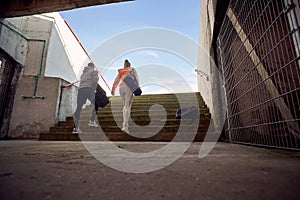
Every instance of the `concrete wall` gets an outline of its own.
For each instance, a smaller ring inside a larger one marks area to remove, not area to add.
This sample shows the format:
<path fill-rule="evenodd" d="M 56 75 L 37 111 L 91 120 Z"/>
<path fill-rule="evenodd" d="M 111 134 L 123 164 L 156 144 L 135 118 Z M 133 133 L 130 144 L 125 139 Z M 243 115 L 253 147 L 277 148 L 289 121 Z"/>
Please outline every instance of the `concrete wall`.
<path fill-rule="evenodd" d="M 3 139 L 8 138 L 8 134 L 9 126 L 11 119 L 12 112 L 15 94 L 21 72 L 23 66 L 15 61 L 14 59 L 1 49 L 0 50 L 0 56 L 2 68 L 0 69 L 0 73 L 2 81 L 0 81 L 0 138 Z"/>
<path fill-rule="evenodd" d="M 66 51 L 67 51 L 60 32 L 54 18 L 42 16 L 30 16 L 24 17 L 11 18 L 4 21 L 14 30 L 8 31 L 1 43 L 5 45 L 6 39 L 10 43 L 3 47 L 5 51 L 12 49 L 11 57 L 16 58 L 15 54 L 20 52 L 20 48 L 15 48 L 17 44 L 26 44 L 26 49 L 21 52 L 26 52 L 26 56 L 21 60 L 24 65 L 17 87 L 14 100 L 8 136 L 12 138 L 38 138 L 40 132 L 49 131 L 49 128 L 53 126 L 60 120 L 65 120 L 65 117 L 72 116 L 75 109 L 76 104 L 77 86 L 62 90 L 60 86 L 76 80 L 76 74 L 71 60 Z M 56 73 L 52 78 L 49 72 Z M 77 67 L 78 74 L 81 70 Z M 21 35 L 21 37 L 17 37 L 14 35 Z M 79 56 L 82 60 L 84 56 Z M 10 41 L 12 37 L 14 41 Z M 75 66 L 82 66 L 78 64 Z"/>
<path fill-rule="evenodd" d="M 22 76 L 19 81 L 15 97 L 11 121 L 10 126 L 9 137 L 14 138 L 38 138 L 40 132 L 49 131 L 49 128 L 55 124 L 57 103 L 59 87 L 59 79 L 53 78 L 41 77 L 39 81 L 37 92 L 37 96 L 42 96 L 46 98 L 42 99 L 38 99 L 28 98 L 24 99 L 23 96 L 29 96 L 33 95 L 33 87 L 31 87 L 35 85 L 36 78 L 33 76 Z"/>
<path fill-rule="evenodd" d="M 32 41 L 30 40 L 26 43 L 28 43 L 27 50 L 27 54 L 23 72 L 23 75 L 34 76 L 35 76 L 41 72 L 42 75 L 44 70 L 44 69 L 43 65 L 45 61 L 45 58 L 47 50 L 44 46 L 44 42 L 40 41 Z M 41 55 L 44 53 L 42 52 L 45 51 L 44 55 Z M 44 57 L 44 58 L 41 57 L 45 56 Z"/>
<path fill-rule="evenodd" d="M 40 71 L 40 67 L 42 67 L 41 74 L 43 76 L 45 63 L 47 58 L 48 48 L 49 41 L 53 24 L 51 21 L 40 19 L 39 17 L 31 16 L 29 17 L 19 17 L 6 19 L 6 20 L 12 28 L 26 37 L 28 45 L 27 46 L 26 59 L 24 65 L 24 71 L 23 75 L 29 75 L 36 76 Z M 20 50 L 16 49 L 14 50 L 17 52 Z M 44 55 L 42 55 L 43 49 L 44 51 Z M 45 42 L 45 47 L 44 45 Z"/>
<path fill-rule="evenodd" d="M 68 116 L 72 116 L 75 111 L 77 102 L 77 94 L 78 90 L 77 86 L 72 86 L 67 88 L 61 89 L 59 91 L 59 99 L 57 109 L 57 114 L 56 123 L 59 121 L 64 121 Z M 60 84 L 63 85 L 65 85 L 69 83 L 63 80 L 60 80 Z"/>
<path fill-rule="evenodd" d="M 198 80 L 199 90 L 200 91 L 202 96 L 206 103 L 210 108 L 213 108 L 212 95 L 211 87 L 212 81 L 210 75 L 211 77 L 211 71 L 213 64 L 213 55 L 211 55 L 211 48 L 212 43 L 213 31 L 214 16 L 216 5 L 216 0 L 211 1 L 209 0 L 205 1 L 202 1 L 201 5 L 200 14 L 200 30 L 199 39 L 198 60 L 198 64 L 197 69 L 210 76 L 208 81 L 207 78 L 203 76 L 198 76 Z"/>
<path fill-rule="evenodd" d="M 199 39 L 198 60 L 198 64 L 197 69 L 201 71 L 204 75 L 198 75 L 198 82 L 199 90 L 204 100 L 208 106 L 212 115 L 212 121 L 217 131 L 221 131 L 223 127 L 225 115 L 223 108 L 224 104 L 224 91 L 221 74 L 216 65 L 217 61 L 214 60 L 215 56 L 212 44 L 214 31 L 217 0 L 205 0 L 201 1 L 200 18 L 200 30 Z"/>
<path fill-rule="evenodd" d="M 50 36 L 52 26 L 52 22 L 41 20 L 39 18 L 31 16 L 33 17 L 21 17 L 5 19 L 12 29 L 26 37 L 27 43 L 27 49 L 25 62 L 18 84 L 15 96 L 14 101 L 8 136 L 12 138 L 37 138 L 39 131 L 44 131 L 50 127 L 50 123 L 54 125 L 55 119 L 55 105 L 50 104 L 50 101 L 56 102 L 57 96 L 57 84 L 47 81 L 43 76 L 45 60 L 47 56 L 47 46 Z M 30 97 L 34 96 L 35 87 L 36 89 L 36 96 L 45 96 L 45 99 L 31 98 L 24 99 L 23 96 Z M 41 75 L 38 81 L 38 85 L 36 85 L 36 78 L 38 74 Z M 18 52 L 19 48 L 14 50 Z M 53 89 L 56 91 L 53 94 Z M 51 94 L 52 97 L 48 98 Z"/>
<path fill-rule="evenodd" d="M 19 31 L 29 39 L 38 39 L 47 40 L 49 39 L 52 28 L 53 23 L 51 21 L 43 19 L 37 16 L 30 16 L 26 17 L 20 17 L 10 18 L 4 19 L 9 22 L 11 26 L 12 26 L 17 30 Z"/>
<path fill-rule="evenodd" d="M 6 27 L 6 21 L 0 23 L 0 48 L 5 49 L 6 53 L 15 59 L 15 61 L 19 63 L 24 66 L 25 64 L 26 59 L 28 42 L 27 41 L 25 37 L 20 34 L 16 34 L 18 33 L 12 31 L 7 25 Z"/>

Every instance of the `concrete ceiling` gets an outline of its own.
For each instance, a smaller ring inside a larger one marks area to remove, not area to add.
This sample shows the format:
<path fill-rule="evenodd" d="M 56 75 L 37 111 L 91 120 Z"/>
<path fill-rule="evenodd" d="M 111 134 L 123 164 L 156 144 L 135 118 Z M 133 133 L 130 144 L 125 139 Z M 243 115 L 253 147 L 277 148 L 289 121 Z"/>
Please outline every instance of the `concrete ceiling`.
<path fill-rule="evenodd" d="M 0 0 L 0 18 L 14 17 L 21 16 L 37 14 L 57 11 L 73 9 L 77 8 L 97 5 L 113 3 L 129 1 L 133 1 L 131 0 Z"/>

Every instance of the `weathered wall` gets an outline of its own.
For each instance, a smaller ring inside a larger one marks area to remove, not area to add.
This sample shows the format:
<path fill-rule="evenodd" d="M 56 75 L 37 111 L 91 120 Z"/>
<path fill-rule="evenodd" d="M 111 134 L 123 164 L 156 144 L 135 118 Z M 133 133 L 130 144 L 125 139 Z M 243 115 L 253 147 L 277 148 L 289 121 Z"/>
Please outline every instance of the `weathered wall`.
<path fill-rule="evenodd" d="M 24 65 L 15 95 L 9 128 L 8 137 L 15 138 L 38 138 L 40 132 L 49 131 L 50 126 L 54 126 L 58 119 L 62 119 L 73 113 L 74 102 L 74 98 L 67 99 L 74 94 L 65 95 L 59 91 L 62 83 L 61 78 L 49 78 L 45 77 L 45 64 L 48 58 L 49 46 L 50 41 L 54 44 L 60 42 L 59 38 L 51 39 L 51 34 L 54 26 L 53 21 L 34 16 L 30 16 L 28 17 L 23 17 L 11 18 L 5 21 L 12 29 L 6 27 L 8 31 L 4 32 L 6 37 L 2 37 L 2 45 L 7 39 L 6 46 L 4 46 L 5 51 L 11 49 L 11 54 L 13 58 L 18 58 L 17 54 L 22 53 L 22 62 Z M 15 44 L 24 46 L 25 50 L 18 49 Z M 44 99 L 34 97 L 44 97 Z M 71 68 L 70 63 L 67 67 Z M 63 103 L 59 102 L 62 98 Z M 57 68 L 62 66 L 53 66 Z M 38 83 L 36 81 L 39 76 Z M 60 109 L 62 113 L 58 113 Z"/>
<path fill-rule="evenodd" d="M 26 59 L 24 65 L 24 71 L 23 75 L 29 75 L 36 76 L 41 71 L 41 75 L 45 74 L 44 73 L 45 63 L 47 58 L 48 48 L 49 41 L 53 24 L 51 21 L 42 19 L 38 17 L 32 16 L 27 17 L 22 17 L 10 18 L 6 20 L 12 28 L 26 37 L 28 45 L 27 44 Z M 20 50 L 15 49 L 16 52 Z M 42 67 L 42 69 L 39 68 Z"/>
<path fill-rule="evenodd" d="M 41 70 L 41 74 L 43 74 L 44 69 L 43 65 L 45 58 L 45 52 L 42 56 L 43 51 L 46 52 L 46 47 L 45 49 L 44 46 L 44 42 L 40 41 L 30 41 L 29 39 L 28 43 L 26 60 L 24 69 L 23 74 L 24 75 L 32 76 L 36 76 Z"/>
<path fill-rule="evenodd" d="M 59 121 L 64 121 L 68 116 L 72 116 L 75 111 L 77 102 L 77 97 L 78 87 L 76 86 L 72 86 L 67 88 L 61 89 L 59 90 L 59 94 L 57 110 L 58 115 L 57 113 L 56 123 Z M 60 84 L 63 85 L 69 84 L 68 83 L 68 82 L 61 80 L 60 79 Z"/>
<path fill-rule="evenodd" d="M 57 96 L 58 80 L 53 83 L 43 77 L 45 61 L 47 57 L 47 46 L 50 36 L 52 25 L 52 23 L 46 20 L 43 20 L 37 17 L 29 16 L 31 17 L 24 17 L 10 18 L 6 20 L 12 28 L 27 38 L 27 47 L 26 58 L 24 66 L 17 89 L 12 112 L 12 116 L 8 136 L 14 138 L 37 138 L 39 131 L 47 131 L 55 122 L 55 112 Z M 21 96 L 33 97 L 35 89 L 36 87 L 36 96 L 45 96 L 45 99 L 31 98 L 22 99 L 24 98 Z M 38 82 L 36 86 L 36 77 L 39 76 Z M 18 52 L 18 49 L 14 50 Z"/>
<path fill-rule="evenodd" d="M 214 53 L 213 44 L 212 45 L 213 40 L 215 21 L 215 17 L 217 2 L 217 0 L 207 0 L 201 2 L 200 17 L 200 28 L 199 41 L 198 62 L 198 67 L 196 68 L 208 76 L 198 76 L 198 82 L 199 90 L 204 100 L 210 109 L 212 116 L 213 122 L 215 127 L 218 131 L 222 130 L 224 119 L 223 103 L 224 92 L 221 75 L 216 65 L 215 57 Z"/>
<path fill-rule="evenodd" d="M 24 76 L 24 75 L 20 78 L 15 97 L 10 127 L 9 137 L 14 138 L 38 138 L 40 132 L 49 131 L 49 127 L 53 126 L 55 123 L 58 94 L 60 84 L 59 83 L 59 79 L 55 78 L 51 78 L 41 77 L 39 83 L 37 91 L 37 96 L 42 96 L 46 98 L 40 99 L 28 98 L 24 99 L 23 96 L 29 96 L 33 95 L 33 91 L 36 79 L 34 76 Z"/>
<path fill-rule="evenodd" d="M 215 18 L 215 14 L 216 10 L 217 0 L 203 0 L 202 2 L 201 0 L 200 17 L 200 26 L 199 43 L 201 47 L 205 49 L 208 54 L 210 55 L 209 51 L 210 53 L 212 43 L 214 27 Z"/>
<path fill-rule="evenodd" d="M 20 34 L 18 34 L 10 29 L 9 28 L 6 24 L 6 22 L 2 22 L 1 20 L 0 27 L 0 48 L 5 49 L 5 52 L 9 55 L 15 59 L 15 61 L 19 63 L 24 66 L 25 64 L 26 59 L 28 42 L 27 41 L 24 36 L 23 36 Z"/>
<path fill-rule="evenodd" d="M 17 62 L 5 52 L 0 48 L 0 58 L 1 62 L 0 75 L 0 110 L 0 139 L 4 139 L 8 138 L 8 133 L 11 117 L 16 89 L 21 72 L 23 66 Z"/>
<path fill-rule="evenodd" d="M 10 18 L 4 19 L 9 22 L 12 27 L 19 31 L 29 39 L 48 39 L 51 32 L 52 26 L 52 22 L 48 20 L 42 19 L 40 17 L 36 16 L 29 16 L 25 17 L 20 17 Z"/>
<path fill-rule="evenodd" d="M 212 42 L 213 34 L 214 15 L 215 11 L 216 3 L 217 0 L 208 0 L 206 1 L 202 1 L 201 3 L 200 16 L 200 32 L 199 36 L 198 65 L 198 70 L 200 70 L 208 75 L 210 79 L 208 80 L 203 76 L 198 76 L 198 80 L 199 90 L 205 101 L 207 105 L 211 108 L 213 107 L 212 96 L 211 86 L 212 82 L 211 77 L 211 69 L 213 66 L 213 62 L 210 61 L 213 59 L 213 55 L 211 55 Z"/>

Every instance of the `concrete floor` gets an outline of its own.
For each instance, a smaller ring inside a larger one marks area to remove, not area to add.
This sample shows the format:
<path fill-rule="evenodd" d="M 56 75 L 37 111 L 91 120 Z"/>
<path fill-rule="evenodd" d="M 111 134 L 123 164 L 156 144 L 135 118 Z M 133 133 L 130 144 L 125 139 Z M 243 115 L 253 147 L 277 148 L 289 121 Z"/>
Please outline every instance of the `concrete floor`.
<path fill-rule="evenodd" d="M 201 143 L 193 143 L 190 149 L 178 160 L 166 168 L 153 172 L 138 174 L 134 174 L 117 171 L 102 164 L 89 153 L 81 142 L 51 142 L 29 141 L 0 141 L 0 199 L 32 199 L 105 199 L 173 199 L 185 199 L 189 200 L 196 199 L 300 199 L 300 152 L 296 152 L 259 148 L 234 144 L 218 143 L 210 154 L 202 160 L 197 156 Z M 122 148 L 132 151 L 145 151 L 159 148 L 166 144 L 160 143 L 138 143 L 122 142 L 117 144 Z"/>

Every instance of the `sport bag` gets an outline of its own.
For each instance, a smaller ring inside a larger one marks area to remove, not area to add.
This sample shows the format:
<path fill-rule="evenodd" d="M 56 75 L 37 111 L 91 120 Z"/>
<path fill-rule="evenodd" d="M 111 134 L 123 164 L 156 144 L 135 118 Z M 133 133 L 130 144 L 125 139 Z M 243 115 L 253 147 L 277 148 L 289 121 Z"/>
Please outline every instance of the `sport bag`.
<path fill-rule="evenodd" d="M 103 88 L 98 84 L 96 89 L 95 98 L 95 106 L 98 107 L 104 108 L 109 102 L 110 104 L 110 100 L 106 95 L 105 89 L 104 91 Z"/>
<path fill-rule="evenodd" d="M 176 119 L 195 119 L 199 117 L 199 111 L 198 107 L 194 106 L 191 107 L 179 109 L 176 112 Z"/>
<path fill-rule="evenodd" d="M 135 96 L 140 96 L 142 93 L 142 91 L 140 87 L 138 86 L 136 78 L 131 71 L 129 74 L 125 76 L 123 80 L 127 86 L 128 86 Z"/>

